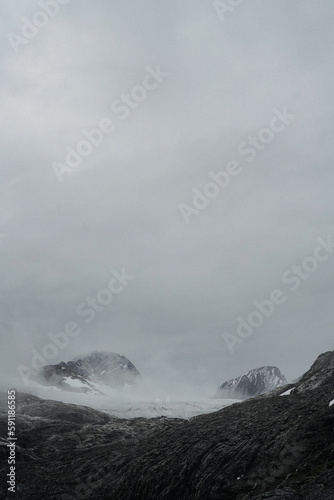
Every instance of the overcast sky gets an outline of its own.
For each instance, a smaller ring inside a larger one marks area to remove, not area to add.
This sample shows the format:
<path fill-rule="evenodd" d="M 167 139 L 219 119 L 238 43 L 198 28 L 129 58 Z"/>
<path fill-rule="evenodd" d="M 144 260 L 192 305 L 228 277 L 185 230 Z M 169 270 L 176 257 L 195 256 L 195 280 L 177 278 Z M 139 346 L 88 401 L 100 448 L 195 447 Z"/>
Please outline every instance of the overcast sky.
<path fill-rule="evenodd" d="M 31 366 L 32 348 L 40 352 L 51 341 L 47 334 L 63 331 L 69 321 L 78 323 L 81 332 L 49 362 L 55 363 L 99 349 L 125 354 L 148 380 L 153 378 L 170 395 L 176 387 L 193 387 L 209 395 L 224 381 L 261 365 L 277 365 L 290 380 L 306 371 L 319 353 L 333 349 L 333 282 L 334 256 L 328 251 L 295 291 L 281 276 L 314 254 L 318 238 L 334 238 L 333 211 L 333 2 L 329 0 L 280 0 L 243 2 L 220 16 L 211 0 L 125 2 L 120 0 L 71 0 L 51 17 L 36 15 L 41 8 L 37 1 L 12 0 L 1 5 L 0 99 L 1 105 L 1 199 L 0 222 L 1 296 L 1 367 L 11 376 L 17 375 L 17 365 Z M 255 307 L 253 302 L 267 300 L 274 289 L 281 290 L 286 300 L 247 338 L 229 350 L 224 333 L 236 334 L 239 316 L 246 320 Z M 95 129 L 106 117 L 113 122 L 112 130 L 75 169 L 55 175 L 60 163 L 65 164 L 66 147 L 75 148 L 85 137 L 82 131 Z M 122 272 L 134 277 L 89 324 L 76 308 L 109 284 L 112 270 Z M 238 174 L 201 210 L 193 208 L 194 188 L 202 191 L 212 179 L 209 172 L 222 172 L 233 159 L 238 165 Z M 266 143 L 260 142 L 253 162 L 245 152 L 247 141 L 260 133 Z M 140 97 L 121 113 L 115 104 L 131 92 Z M 46 26 L 29 30 L 24 24 L 35 19 Z M 275 133 L 260 132 L 274 123 Z M 192 214 L 184 217 L 185 206 L 193 207 Z M 152 89 L 142 91 L 144 79 Z M 160 70 L 161 77 L 145 76 Z M 289 118 L 274 119 L 280 113 Z"/>

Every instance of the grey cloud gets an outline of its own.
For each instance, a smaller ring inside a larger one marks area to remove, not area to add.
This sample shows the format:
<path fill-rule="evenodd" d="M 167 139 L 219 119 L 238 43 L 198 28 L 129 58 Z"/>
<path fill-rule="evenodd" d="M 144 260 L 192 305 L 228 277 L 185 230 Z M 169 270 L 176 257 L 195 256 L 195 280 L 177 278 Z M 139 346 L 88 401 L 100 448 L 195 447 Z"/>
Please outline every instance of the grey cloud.
<path fill-rule="evenodd" d="M 243 3 L 221 23 L 210 2 L 170 2 L 164 5 L 146 1 L 136 4 L 101 1 L 95 4 L 85 0 L 64 5 L 56 18 L 16 54 L 3 38 L 0 98 L 5 119 L 1 126 L 2 173 L 0 232 L 11 235 L 1 243 L 1 335 L 4 371 L 15 374 L 17 364 L 31 362 L 31 348 L 43 349 L 49 332 L 61 331 L 67 321 L 75 320 L 77 304 L 103 287 L 112 269 L 125 269 L 137 278 L 61 353 L 58 361 L 97 348 L 119 352 L 130 358 L 147 379 L 155 378 L 167 393 L 178 385 L 210 395 L 223 380 L 264 364 L 277 364 L 289 379 L 299 376 L 320 352 L 333 349 L 331 315 L 333 257 L 326 262 L 232 355 L 228 350 L 222 336 L 225 330 L 233 333 L 237 317 L 249 314 L 254 300 L 266 299 L 274 288 L 282 287 L 281 274 L 313 252 L 317 237 L 333 234 L 333 171 L 331 166 L 332 100 L 331 3 L 283 1 Z M 53 173 L 52 162 L 64 160 L 66 146 L 76 147 L 84 128 L 93 129 L 104 116 L 114 120 L 117 129 L 60 184 Z M 201 190 L 210 179 L 209 172 L 222 170 L 232 158 L 239 161 L 244 171 L 187 225 L 182 218 L 177 205 L 192 202 L 194 188 Z M 110 104 L 142 82 L 146 66 L 159 64 L 170 75 L 124 122 L 111 111 Z M 297 117 L 250 163 L 238 153 L 238 145 L 267 125 L 275 108 L 285 107 Z M 3 7 L 3 33 L 19 30 L 22 15 L 32 16 L 35 10 L 25 2 L 16 2 L 16 10 Z"/>

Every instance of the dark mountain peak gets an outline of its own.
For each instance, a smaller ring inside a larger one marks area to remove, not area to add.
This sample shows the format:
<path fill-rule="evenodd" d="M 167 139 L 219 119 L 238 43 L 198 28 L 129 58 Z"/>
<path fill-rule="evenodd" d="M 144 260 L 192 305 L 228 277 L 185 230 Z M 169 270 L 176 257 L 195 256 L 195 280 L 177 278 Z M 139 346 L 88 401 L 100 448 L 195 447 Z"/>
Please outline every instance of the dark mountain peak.
<path fill-rule="evenodd" d="M 101 360 L 110 359 L 117 357 L 123 357 L 123 356 L 119 354 L 114 352 L 104 351 L 94 351 L 84 356 L 79 356 L 74 358 L 73 361 L 85 360 L 89 360 L 92 363 L 99 363 Z"/>
<path fill-rule="evenodd" d="M 131 361 L 124 356 L 113 352 L 96 351 L 84 357 L 75 359 L 66 363 L 63 361 L 56 365 L 48 365 L 43 367 L 40 371 L 36 380 L 43 385 L 56 386 L 63 389 L 78 392 L 92 392 L 96 394 L 104 394 L 97 384 L 102 384 L 114 388 L 120 388 L 125 386 L 126 384 L 133 385 L 141 378 L 138 371 Z"/>
<path fill-rule="evenodd" d="M 287 384 L 287 380 L 281 372 L 276 366 L 261 366 L 263 367 L 252 369 L 247 373 L 234 379 L 229 380 L 220 386 L 215 396 L 217 398 L 226 398 L 245 399 L 267 393 L 277 388 Z"/>
<path fill-rule="evenodd" d="M 76 369 L 81 373 L 85 373 L 91 380 L 105 383 L 114 387 L 122 385 L 126 383 L 133 384 L 136 378 L 140 376 L 139 372 L 130 360 L 124 356 L 113 352 L 96 351 L 84 357 L 68 362 L 67 364 Z"/>

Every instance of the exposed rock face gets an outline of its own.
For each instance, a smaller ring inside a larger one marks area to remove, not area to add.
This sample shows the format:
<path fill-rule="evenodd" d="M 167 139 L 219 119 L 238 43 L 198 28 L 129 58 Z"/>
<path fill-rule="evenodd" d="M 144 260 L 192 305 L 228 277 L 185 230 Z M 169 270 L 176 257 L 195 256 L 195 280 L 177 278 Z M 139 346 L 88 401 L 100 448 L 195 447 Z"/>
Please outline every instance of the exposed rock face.
<path fill-rule="evenodd" d="M 100 394 L 104 394 L 99 390 L 89 381 L 89 376 L 86 377 L 80 374 L 79 371 L 64 362 L 62 362 L 56 365 L 49 365 L 42 367 L 34 378 L 34 380 L 43 385 L 55 387 L 68 391 Z"/>
<path fill-rule="evenodd" d="M 100 382 L 113 387 L 117 387 L 122 386 L 127 383 L 133 385 L 140 375 L 137 369 L 126 357 L 116 353 L 94 352 L 88 356 L 67 363 L 71 368 L 76 369 L 79 373 L 95 382 Z"/>
<path fill-rule="evenodd" d="M 333 352 L 319 357 L 316 363 L 295 386 L 295 392 L 281 397 L 291 385 L 275 390 L 273 395 L 267 394 L 233 405 L 211 414 L 198 416 L 189 420 L 161 418 L 121 420 L 89 408 L 49 401 L 22 394 L 18 394 L 17 421 L 17 497 L 21 500 L 72 500 L 76 499 L 123 500 L 279 500 L 334 500 L 334 405 L 328 406 L 334 396 L 334 383 Z M 6 459 L 7 415 L 5 406 L 0 418 L 2 464 L 0 472 L 2 478 L 6 477 Z M 0 486 L 0 498 L 7 498 L 5 478 Z M 316 387 L 305 387 L 305 381 L 312 379 L 316 372 Z"/>
<path fill-rule="evenodd" d="M 267 393 L 287 384 L 287 380 L 277 367 L 269 366 L 264 366 L 264 367 L 253 369 L 246 374 L 234 379 L 229 380 L 220 386 L 214 398 L 226 398 L 245 399 Z"/>
<path fill-rule="evenodd" d="M 308 371 L 302 377 L 296 385 L 296 389 L 294 389 L 294 392 L 298 393 L 302 392 L 306 390 L 315 389 L 319 387 L 323 381 L 324 377 L 328 375 L 329 377 L 334 371 L 334 351 L 329 351 L 319 356 Z"/>
<path fill-rule="evenodd" d="M 88 392 L 98 394 L 103 394 L 98 384 L 103 384 L 115 388 L 122 387 L 126 384 L 133 384 L 140 379 L 140 374 L 134 365 L 124 356 L 115 353 L 95 352 L 90 355 L 83 358 L 67 362 L 62 362 L 56 365 L 48 365 L 43 367 L 39 372 L 35 380 L 41 384 L 55 386 L 65 390 L 77 392 Z"/>

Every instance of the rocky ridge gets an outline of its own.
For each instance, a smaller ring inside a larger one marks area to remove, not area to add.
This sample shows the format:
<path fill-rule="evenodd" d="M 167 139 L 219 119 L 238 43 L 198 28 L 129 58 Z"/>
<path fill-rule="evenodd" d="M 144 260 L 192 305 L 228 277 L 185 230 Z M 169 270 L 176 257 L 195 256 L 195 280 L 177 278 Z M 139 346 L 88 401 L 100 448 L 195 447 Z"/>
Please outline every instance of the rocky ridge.
<path fill-rule="evenodd" d="M 223 398 L 245 399 L 267 393 L 272 391 L 287 384 L 287 380 L 277 367 L 273 366 L 264 366 L 249 371 L 248 373 L 239 377 L 225 382 L 219 387 L 214 397 L 225 399 Z"/>

